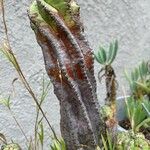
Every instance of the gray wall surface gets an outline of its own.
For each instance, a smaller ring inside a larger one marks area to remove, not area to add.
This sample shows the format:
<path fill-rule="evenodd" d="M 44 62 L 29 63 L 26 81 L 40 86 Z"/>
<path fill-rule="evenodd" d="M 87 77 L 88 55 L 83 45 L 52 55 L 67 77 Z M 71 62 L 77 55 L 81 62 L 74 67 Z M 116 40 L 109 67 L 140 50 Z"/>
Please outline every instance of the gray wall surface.
<path fill-rule="evenodd" d="M 125 68 L 129 69 L 134 67 L 142 60 L 146 60 L 150 58 L 150 10 L 149 12 L 150 5 L 150 1 L 148 0 L 78 0 L 81 7 L 81 14 L 85 27 L 85 31 L 91 47 L 96 51 L 100 45 L 108 45 L 110 41 L 118 39 L 119 43 L 119 52 L 113 65 L 116 71 L 119 86 L 118 91 L 118 96 L 123 95 L 123 88 L 127 92 L 128 90 L 127 83 L 124 77 L 124 73 L 123 72 Z M 41 92 L 41 86 L 43 75 L 44 74 L 46 80 L 49 80 L 46 74 L 44 66 L 42 52 L 35 39 L 34 34 L 30 27 L 29 20 L 27 14 L 27 9 L 32 0 L 6 0 L 6 17 L 9 31 L 9 35 L 12 47 L 27 79 L 38 97 Z M 32 136 L 34 131 L 35 111 L 35 105 L 32 99 L 22 85 L 20 81 L 16 81 L 14 85 L 15 89 L 13 93 L 12 80 L 17 77 L 17 74 L 8 61 L 0 54 L 0 96 L 7 98 L 11 93 L 12 110 L 28 137 Z M 25 150 L 25 140 L 6 107 L 0 106 L 0 133 L 4 133 L 8 139 L 12 139 L 16 142 L 22 143 L 21 144 Z M 53 88 L 51 87 L 48 97 L 43 106 L 44 109 L 52 125 L 59 135 L 59 105 L 58 101 L 53 93 Z M 103 103 L 105 95 L 105 90 L 104 82 L 101 86 L 98 82 L 98 88 L 97 92 L 100 103 Z M 4 37 L 4 30 L 1 18 L 0 23 L 0 42 L 2 42 Z M 102 66 L 95 62 L 95 77 Z"/>

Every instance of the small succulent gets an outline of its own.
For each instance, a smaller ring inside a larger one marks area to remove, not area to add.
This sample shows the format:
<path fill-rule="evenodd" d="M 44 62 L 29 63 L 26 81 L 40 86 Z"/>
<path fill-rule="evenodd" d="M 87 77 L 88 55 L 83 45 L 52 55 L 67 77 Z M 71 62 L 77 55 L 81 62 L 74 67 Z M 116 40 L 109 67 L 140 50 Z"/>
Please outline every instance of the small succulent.
<path fill-rule="evenodd" d="M 106 89 L 106 102 L 105 100 L 106 105 L 112 106 L 113 109 L 114 107 L 114 106 L 116 98 L 116 77 L 115 72 L 112 66 L 112 63 L 116 57 L 118 49 L 118 42 L 117 39 L 114 43 L 110 43 L 109 49 L 108 52 L 105 48 L 101 47 L 100 48 L 96 55 L 95 53 L 95 58 L 97 61 L 99 63 L 104 66 L 102 68 L 99 72 L 98 75 L 99 81 L 101 81 L 101 78 L 104 77 L 105 77 Z M 102 76 L 101 74 L 104 70 L 104 74 Z"/>
<path fill-rule="evenodd" d="M 141 133 L 137 133 L 135 134 L 134 132 L 130 131 L 126 132 L 119 132 L 117 138 L 116 149 L 119 150 L 149 150 L 150 148 L 150 142 L 146 139 L 145 138 L 143 134 Z"/>
<path fill-rule="evenodd" d="M 99 64 L 100 63 L 102 65 L 102 69 L 99 71 L 98 76 L 100 82 L 103 76 L 104 77 L 105 77 L 106 90 L 106 94 L 105 105 L 106 105 L 105 109 L 110 109 L 112 110 L 108 111 L 108 112 L 112 112 L 109 115 L 111 114 L 111 117 L 106 117 L 106 118 L 105 122 L 108 128 L 110 128 L 110 130 L 112 130 L 116 128 L 117 121 L 116 116 L 116 82 L 116 77 L 115 72 L 112 66 L 112 63 L 116 57 L 118 49 L 118 42 L 117 39 L 114 43 L 110 43 L 108 50 L 102 47 L 100 47 L 96 55 L 95 53 L 95 58 Z M 102 113 L 106 112 L 103 108 L 102 112 L 103 111 Z M 102 72 L 104 72 L 105 73 L 101 75 Z"/>
<path fill-rule="evenodd" d="M 132 97 L 130 97 L 126 102 L 126 113 L 131 125 L 131 129 L 132 127 L 133 131 L 136 131 L 139 124 L 141 124 L 145 119 L 147 115 L 146 114 L 146 113 L 143 108 L 142 104 L 143 102 L 143 104 L 147 102 L 147 101 L 143 99 L 141 100 L 136 100 Z"/>
<path fill-rule="evenodd" d="M 150 76 L 149 63 L 145 61 L 143 61 L 139 66 L 132 70 L 130 74 L 126 72 L 125 71 L 125 75 L 127 79 L 129 82 L 130 87 L 132 94 L 133 95 L 137 98 L 140 98 L 146 95 L 149 96 L 150 96 Z"/>
<path fill-rule="evenodd" d="M 102 116 L 102 117 L 105 121 L 106 118 L 112 118 L 113 116 L 113 115 L 112 111 L 110 107 L 106 105 L 105 105 L 101 107 L 100 112 Z"/>
<path fill-rule="evenodd" d="M 105 66 L 107 66 L 111 65 L 114 60 L 116 57 L 118 49 L 118 42 L 117 39 L 114 43 L 110 43 L 109 50 L 107 51 L 104 47 L 100 47 L 98 52 L 97 53 L 96 55 L 95 53 L 95 58 L 97 61 L 99 63 Z"/>
<path fill-rule="evenodd" d="M 114 141 L 109 133 L 107 131 L 107 135 L 105 139 L 102 135 L 102 140 L 103 146 L 102 150 L 149 150 L 150 148 L 150 142 L 146 139 L 145 138 L 143 134 L 141 133 L 136 133 L 136 134 L 132 131 L 128 131 L 124 132 L 118 132 L 117 135 L 116 140 Z"/>
<path fill-rule="evenodd" d="M 2 150 L 21 150 L 21 149 L 19 145 L 15 143 L 11 143 L 11 144 L 4 145 L 1 149 Z"/>

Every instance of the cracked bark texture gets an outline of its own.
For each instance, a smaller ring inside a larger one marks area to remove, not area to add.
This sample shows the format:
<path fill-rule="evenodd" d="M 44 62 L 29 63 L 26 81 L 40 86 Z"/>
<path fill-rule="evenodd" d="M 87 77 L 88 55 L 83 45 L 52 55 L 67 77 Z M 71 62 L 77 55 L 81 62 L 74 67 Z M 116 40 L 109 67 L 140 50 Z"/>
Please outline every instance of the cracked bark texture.
<path fill-rule="evenodd" d="M 93 53 L 91 49 L 88 44 L 83 32 L 83 26 L 80 21 L 80 17 L 79 6 L 72 0 L 60 0 L 56 2 L 52 0 L 35 0 L 31 6 L 29 12 L 29 17 L 31 22 L 31 26 L 34 31 L 36 35 L 37 41 L 42 49 L 45 62 L 46 70 L 54 86 L 54 92 L 59 100 L 60 104 L 61 123 L 61 132 L 64 139 L 67 145 L 68 150 L 74 150 L 81 149 L 90 150 L 95 149 L 99 142 L 100 134 L 102 134 L 104 126 L 99 113 L 99 105 L 97 100 L 96 91 L 96 83 L 94 75 L 94 62 Z"/>

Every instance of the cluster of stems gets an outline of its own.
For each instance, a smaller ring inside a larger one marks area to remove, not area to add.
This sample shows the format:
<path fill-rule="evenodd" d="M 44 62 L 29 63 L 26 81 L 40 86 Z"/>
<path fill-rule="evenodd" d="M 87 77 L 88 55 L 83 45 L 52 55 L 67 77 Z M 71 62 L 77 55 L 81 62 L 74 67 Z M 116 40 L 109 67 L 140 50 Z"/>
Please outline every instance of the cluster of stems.
<path fill-rule="evenodd" d="M 79 7 L 74 0 L 35 0 L 32 4 L 29 11 L 29 17 L 31 22 L 31 26 L 35 33 L 38 42 L 42 49 L 43 54 L 47 73 L 50 78 L 52 82 L 54 87 L 54 91 L 60 103 L 61 125 L 61 133 L 66 143 L 68 150 L 94 150 L 99 143 L 100 136 L 105 130 L 103 129 L 104 125 L 99 112 L 99 105 L 97 100 L 96 91 L 96 83 L 94 75 L 94 61 L 93 52 L 89 46 L 83 32 L 83 26 L 80 20 L 80 16 Z"/>

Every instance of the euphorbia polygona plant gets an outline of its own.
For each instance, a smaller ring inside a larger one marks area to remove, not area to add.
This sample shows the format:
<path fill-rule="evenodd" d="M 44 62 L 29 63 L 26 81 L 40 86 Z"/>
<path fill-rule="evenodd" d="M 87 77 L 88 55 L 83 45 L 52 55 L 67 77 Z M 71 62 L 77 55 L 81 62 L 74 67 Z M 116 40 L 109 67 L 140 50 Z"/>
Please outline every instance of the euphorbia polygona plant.
<path fill-rule="evenodd" d="M 105 131 L 103 128 L 104 126 L 99 113 L 99 105 L 97 100 L 96 91 L 96 83 L 94 75 L 94 69 L 93 65 L 94 61 L 93 53 L 88 44 L 83 33 L 83 26 L 80 20 L 80 16 L 79 7 L 74 0 L 35 0 L 32 4 L 29 10 L 29 17 L 31 22 L 31 26 L 34 31 L 36 35 L 37 40 L 42 49 L 44 57 L 46 69 L 49 76 L 54 86 L 54 91 L 60 102 L 61 126 L 61 132 L 64 139 L 67 145 L 67 150 L 78 150 L 76 149 L 94 150 L 98 144 L 99 140 L 100 134 Z"/>

